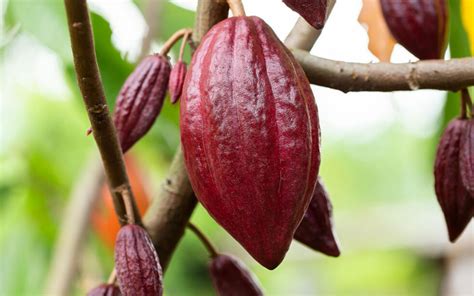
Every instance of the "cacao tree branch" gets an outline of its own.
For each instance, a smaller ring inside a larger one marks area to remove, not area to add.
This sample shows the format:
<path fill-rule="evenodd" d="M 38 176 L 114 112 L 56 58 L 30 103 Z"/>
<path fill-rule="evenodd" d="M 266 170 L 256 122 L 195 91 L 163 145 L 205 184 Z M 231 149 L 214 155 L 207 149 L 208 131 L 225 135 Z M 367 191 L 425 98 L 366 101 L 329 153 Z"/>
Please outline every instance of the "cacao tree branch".
<path fill-rule="evenodd" d="M 344 92 L 355 91 L 382 91 L 386 92 L 391 91 L 426 89 L 431 89 L 455 91 L 474 85 L 474 58 L 462 58 L 447 60 L 428 60 L 402 64 L 384 63 L 375 63 L 371 64 L 343 62 L 326 59 L 314 56 L 305 51 L 297 49 L 292 50 L 295 57 L 303 68 L 310 82 L 314 84 L 340 90 Z"/>
<path fill-rule="evenodd" d="M 122 153 L 118 140 L 113 122 L 110 116 L 98 67 L 95 52 L 92 29 L 86 0 L 64 0 L 66 11 L 76 74 L 78 83 L 91 124 L 95 140 L 99 149 L 111 192 L 113 197 L 114 207 L 119 220 L 122 225 L 126 223 L 127 219 L 125 207 L 123 200 L 123 194 L 128 194 L 132 200 L 137 224 L 141 224 L 139 213 L 134 200 L 126 171 Z"/>
<path fill-rule="evenodd" d="M 144 223 L 151 237 L 158 254 L 163 270 L 166 271 L 171 257 L 179 241 L 183 235 L 188 222 L 197 202 L 187 175 L 181 149 L 179 146 L 170 167 L 168 175 L 159 193 L 153 200 L 144 217 Z M 228 6 L 225 0 L 222 2 L 214 0 L 199 0 L 196 15 L 195 28 L 193 32 L 193 36 L 194 42 L 198 43 L 204 35 L 213 25 L 226 18 L 228 14 Z"/>

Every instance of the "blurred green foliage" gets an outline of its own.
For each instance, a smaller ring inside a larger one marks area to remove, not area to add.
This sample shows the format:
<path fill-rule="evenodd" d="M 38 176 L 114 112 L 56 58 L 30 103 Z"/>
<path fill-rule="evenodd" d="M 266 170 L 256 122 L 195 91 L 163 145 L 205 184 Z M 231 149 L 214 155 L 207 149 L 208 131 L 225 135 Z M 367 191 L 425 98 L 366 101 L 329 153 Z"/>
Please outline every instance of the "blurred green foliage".
<path fill-rule="evenodd" d="M 0 226 L 0 251 L 3 266 L 0 270 L 0 295 L 39 295 L 43 287 L 58 230 L 69 193 L 87 158 L 96 151 L 92 138 L 84 136 L 88 123 L 76 84 L 63 5 L 61 1 L 32 1 L 10 0 L 4 17 L 7 30 L 20 26 L 20 32 L 1 52 L 6 55 L 19 36 L 27 36 L 40 45 L 49 48 L 59 60 L 70 97 L 46 97 L 35 89 L 22 90 L 15 99 L 22 101 L 21 124 L 13 124 L 15 129 L 14 137 L 2 148 L 0 156 Z M 367 250 L 344 253 L 339 259 L 325 258 L 305 249 L 305 259 L 299 259 L 297 252 L 291 252 L 283 265 L 274 271 L 268 271 L 256 265 L 229 236 L 210 219 L 200 206 L 192 217 L 222 250 L 242 256 L 256 273 L 269 295 L 302 295 L 311 291 L 319 291 L 321 295 L 436 295 L 440 274 L 438 262 L 405 249 Z M 361 144 L 347 139 L 323 143 L 323 157 L 322 174 L 333 198 L 337 226 L 337 209 L 350 209 L 354 211 L 371 205 L 415 198 L 434 200 L 431 171 L 437 135 L 430 138 L 420 138 L 410 134 L 400 126 L 395 125 L 376 139 Z M 186 234 L 174 256 L 165 280 L 166 295 L 213 295 L 207 268 L 207 253 L 194 235 Z M 149 133 L 132 151 L 149 172 L 153 184 L 160 184 L 179 140 L 178 107 L 170 105 L 167 101 L 157 122 Z M 97 56 L 108 101 L 113 106 L 115 98 L 124 80 L 133 69 L 112 43 L 110 26 L 102 16 L 92 13 Z M 83 295 L 91 283 L 84 280 L 91 271 L 95 282 L 105 279 L 113 264 L 113 254 L 93 232 L 90 232 L 84 261 L 95 268 L 84 266 L 75 287 L 75 294 Z M 192 27 L 194 20 L 193 13 L 166 1 L 156 38 L 162 41 L 181 27 Z M 452 14 L 451 56 L 465 56 L 462 29 L 454 11 L 459 8 L 459 1 L 450 1 Z M 442 125 L 457 112 L 457 100 L 449 99 L 446 108 L 446 117 Z M 135 1 L 141 8 L 144 1 Z"/>

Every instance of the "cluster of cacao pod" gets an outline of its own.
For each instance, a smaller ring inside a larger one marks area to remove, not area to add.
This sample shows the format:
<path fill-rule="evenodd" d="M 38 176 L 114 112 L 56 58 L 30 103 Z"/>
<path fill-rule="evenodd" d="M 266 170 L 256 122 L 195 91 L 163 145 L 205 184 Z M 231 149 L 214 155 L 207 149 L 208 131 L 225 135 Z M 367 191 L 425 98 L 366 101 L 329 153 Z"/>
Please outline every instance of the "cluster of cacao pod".
<path fill-rule="evenodd" d="M 441 138 L 437 151 L 434 170 L 436 195 L 445 217 L 450 241 L 453 242 L 458 238 L 474 216 L 474 118 L 471 112 L 471 118 L 467 118 L 467 114 L 464 112 L 461 117 L 453 119 L 448 125 Z M 462 104 L 467 104 L 473 107 L 467 91 L 468 90 L 464 90 Z"/>
<path fill-rule="evenodd" d="M 117 98 L 114 114 L 114 123 L 123 153 L 127 151 L 141 138 L 147 133 L 152 126 L 160 112 L 169 86 L 171 100 L 174 104 L 180 96 L 186 70 L 186 65 L 183 59 L 183 54 L 185 45 L 191 33 L 190 29 L 182 29 L 174 34 L 167 42 L 164 46 L 161 52 L 145 57 L 127 79 L 121 89 Z M 176 41 L 184 35 L 184 39 L 181 47 L 179 59 L 176 65 L 172 69 L 167 54 Z"/>
<path fill-rule="evenodd" d="M 394 0 L 380 0 L 383 14 L 386 22 L 392 34 L 398 42 L 414 55 L 420 59 L 438 59 L 443 58 L 447 46 L 448 36 L 448 21 L 449 13 L 447 0 L 412 0 L 408 1 Z"/>

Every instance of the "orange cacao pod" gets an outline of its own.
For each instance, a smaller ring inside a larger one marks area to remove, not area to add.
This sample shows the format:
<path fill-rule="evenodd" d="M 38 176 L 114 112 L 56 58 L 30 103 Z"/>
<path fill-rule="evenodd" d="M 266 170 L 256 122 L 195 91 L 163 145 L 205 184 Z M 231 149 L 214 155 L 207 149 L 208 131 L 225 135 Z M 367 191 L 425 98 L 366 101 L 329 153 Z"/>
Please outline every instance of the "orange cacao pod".
<path fill-rule="evenodd" d="M 435 189 L 438 201 L 443 211 L 447 225 L 449 237 L 450 241 L 454 242 L 459 237 L 474 215 L 474 200 L 464 186 L 460 174 L 460 143 L 461 137 L 467 126 L 467 120 L 459 119 L 454 119 L 448 125 L 441 138 L 438 148 L 436 156 L 434 172 L 435 178 Z"/>
<path fill-rule="evenodd" d="M 319 178 L 310 204 L 301 223 L 296 230 L 294 238 L 304 244 L 315 250 L 331 256 L 338 257 L 340 252 L 336 238 L 333 232 L 332 211 L 332 205 L 330 201 L 329 196 L 320 178 Z"/>
<path fill-rule="evenodd" d="M 126 225 L 122 227 L 117 236 L 115 251 L 115 265 L 120 289 L 124 296 L 139 296 L 162 295 L 162 271 L 157 254 L 149 236 L 143 228 L 137 225 Z"/>
<path fill-rule="evenodd" d="M 227 255 L 220 254 L 214 258 L 213 258 L 209 267 L 213 284 L 219 296 L 260 296 L 264 294 L 251 273 L 241 261 L 234 257 Z"/>
<path fill-rule="evenodd" d="M 273 269 L 282 261 L 289 247 L 295 231 L 302 219 L 312 197 L 320 164 L 319 139 L 320 135 L 317 109 L 310 85 L 302 69 L 292 55 L 278 39 L 270 27 L 258 17 L 232 17 L 216 25 L 208 32 L 195 52 L 186 78 L 181 101 L 181 136 L 185 162 L 190 180 L 197 197 L 213 218 L 229 232 L 258 262 L 267 268 Z"/>
<path fill-rule="evenodd" d="M 141 137 L 147 133 L 156 119 L 162 107 L 166 93 L 171 67 L 167 57 L 156 54 L 145 57 L 142 61 L 128 78 L 122 87 L 117 99 L 114 115 L 114 121 L 122 149 L 124 153 L 138 141 Z"/>

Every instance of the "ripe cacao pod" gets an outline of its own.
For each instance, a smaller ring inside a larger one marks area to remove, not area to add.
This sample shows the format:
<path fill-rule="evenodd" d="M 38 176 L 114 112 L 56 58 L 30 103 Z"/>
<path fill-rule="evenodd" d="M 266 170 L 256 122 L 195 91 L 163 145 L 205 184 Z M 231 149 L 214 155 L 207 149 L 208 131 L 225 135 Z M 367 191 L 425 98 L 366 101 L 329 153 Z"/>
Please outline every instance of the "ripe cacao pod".
<path fill-rule="evenodd" d="M 435 189 L 438 201 L 443 211 L 448 229 L 449 238 L 452 243 L 457 239 L 466 227 L 474 215 L 474 200 L 464 186 L 460 174 L 460 143 L 461 137 L 467 126 L 467 120 L 459 119 L 454 119 L 448 125 L 441 138 L 437 151 L 434 170 L 435 182 Z"/>
<path fill-rule="evenodd" d="M 174 66 L 172 70 L 170 75 L 169 86 L 168 86 L 170 94 L 170 100 L 172 104 L 176 103 L 181 96 L 187 68 L 187 64 L 186 63 L 182 61 L 178 61 Z"/>
<path fill-rule="evenodd" d="M 124 296 L 139 296 L 162 295 L 162 271 L 157 254 L 149 236 L 143 227 L 129 224 L 122 227 L 117 236 L 115 251 L 115 266 L 120 289 Z"/>
<path fill-rule="evenodd" d="M 312 26 L 317 29 L 322 29 L 326 21 L 327 9 L 328 0 L 283 0 L 284 3 L 290 8 L 296 12 L 308 22 Z"/>
<path fill-rule="evenodd" d="M 259 296 L 264 294 L 251 273 L 241 261 L 234 257 L 227 255 L 221 254 L 212 259 L 209 268 L 213 284 L 219 296 Z"/>
<path fill-rule="evenodd" d="M 461 140 L 461 144 L 460 167 L 461 175 L 463 183 L 465 187 L 469 192 L 472 199 L 474 199 L 474 118 L 471 118 L 468 122 L 465 131 L 462 136 Z"/>
<path fill-rule="evenodd" d="M 90 291 L 87 295 L 88 296 L 120 296 L 122 295 L 119 288 L 116 285 L 112 284 L 103 284 L 99 286 Z"/>
<path fill-rule="evenodd" d="M 340 252 L 336 238 L 333 232 L 332 207 L 328 194 L 320 178 L 318 179 L 315 190 L 310 204 L 302 221 L 295 232 L 294 238 L 304 244 L 315 250 L 334 257 L 338 257 Z"/>
<path fill-rule="evenodd" d="M 147 133 L 156 119 L 162 107 L 164 99 L 166 94 L 171 67 L 168 58 L 158 54 L 146 56 L 134 71 L 127 79 L 118 95 L 114 115 L 114 121 L 123 153 L 124 153 L 138 141 L 141 137 Z"/>
<path fill-rule="evenodd" d="M 263 266 L 273 270 L 283 260 L 297 227 L 301 221 L 312 197 L 320 164 L 319 138 L 320 133 L 317 109 L 310 85 L 302 69 L 289 51 L 278 39 L 270 27 L 258 17 L 232 17 L 216 25 L 208 32 L 195 52 L 185 81 L 181 103 L 181 136 L 186 167 L 196 196 L 214 219 L 220 224 Z"/>
<path fill-rule="evenodd" d="M 448 6 L 446 0 L 412 0 L 408 1 L 394 0 L 381 0 L 382 11 L 387 24 L 392 34 L 398 42 L 414 55 L 420 59 L 438 59 L 443 58 L 448 39 Z"/>

